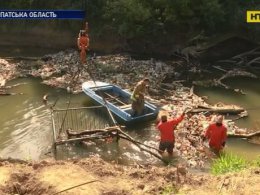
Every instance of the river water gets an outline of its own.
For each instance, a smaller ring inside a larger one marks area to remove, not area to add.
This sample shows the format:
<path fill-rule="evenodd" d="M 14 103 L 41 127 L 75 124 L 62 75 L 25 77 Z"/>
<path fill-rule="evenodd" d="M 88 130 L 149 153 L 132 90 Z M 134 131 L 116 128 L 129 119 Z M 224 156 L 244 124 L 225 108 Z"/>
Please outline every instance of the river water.
<path fill-rule="evenodd" d="M 47 107 L 43 105 L 42 100 L 43 95 L 49 93 L 49 101 L 52 103 L 59 97 L 56 107 L 66 108 L 70 95 L 67 94 L 65 90 L 52 88 L 42 84 L 40 79 L 28 78 L 21 78 L 9 82 L 8 85 L 21 84 L 8 91 L 15 93 L 24 93 L 20 95 L 2 96 L 0 98 L 0 156 L 5 158 L 9 157 L 29 160 L 30 159 L 35 160 L 45 158 L 47 153 L 51 151 L 52 139 L 52 131 L 50 111 Z M 120 163 L 128 164 L 136 161 L 154 163 L 159 163 L 156 159 L 149 155 L 142 153 L 132 144 L 124 140 L 120 140 L 119 144 L 115 143 L 99 143 L 96 145 L 87 146 L 77 145 L 72 147 L 68 146 L 58 149 L 57 158 L 61 159 L 82 157 L 92 155 L 99 155 L 106 160 L 111 161 L 116 161 Z M 246 96 L 239 95 L 219 89 L 196 88 L 196 93 L 200 95 L 205 95 L 209 96 L 209 102 L 214 103 L 221 101 L 227 103 L 232 103 L 239 104 L 247 108 L 255 107 L 259 107 L 260 89 L 259 80 L 233 80 L 228 83 L 234 87 L 238 86 L 244 90 L 247 94 Z M 260 146 L 255 144 L 248 143 L 246 140 L 238 139 L 229 139 L 227 145 L 227 150 L 244 156 L 248 159 L 254 159 L 260 152 Z M 129 134 L 137 139 L 152 145 L 157 146 L 158 141 L 156 139 L 158 133 L 155 129 L 154 125 L 150 123 L 139 126 L 132 129 L 128 129 Z M 239 125 L 242 127 L 258 128 L 260 114 L 258 109 L 249 111 L 250 116 L 246 119 L 239 121 Z M 85 106 L 89 104 L 84 94 L 71 95 L 71 107 L 76 106 Z"/>
<path fill-rule="evenodd" d="M 59 99 L 55 107 L 56 108 L 66 108 L 70 98 L 71 100 L 70 107 L 85 106 L 89 106 L 89 102 L 87 98 L 84 94 L 73 95 L 69 96 L 65 90 L 52 88 L 42 84 L 40 79 L 28 78 L 21 78 L 8 82 L 8 86 L 19 84 L 21 85 L 12 88 L 8 92 L 17 93 L 24 93 L 20 95 L 4 96 L 0 96 L 0 104 L 1 108 L 0 113 L 0 157 L 6 158 L 9 157 L 28 160 L 29 159 L 35 160 L 45 158 L 45 154 L 50 152 L 53 139 L 51 117 L 49 108 L 43 105 L 42 98 L 45 94 L 49 93 L 49 102 L 53 104 L 58 97 Z M 90 146 L 78 145 L 71 147 L 58 147 L 57 158 L 61 159 L 81 157 L 98 154 L 103 158 L 109 161 L 115 160 L 121 163 L 126 164 L 134 160 L 148 162 L 153 162 L 157 160 L 152 157 L 144 154 L 138 150 L 135 146 L 121 139 L 119 145 L 115 143 L 98 143 L 98 146 L 94 145 Z M 155 140 L 156 131 L 152 132 L 154 128 L 151 124 L 139 127 L 136 127 L 135 130 L 129 129 L 130 134 L 140 140 Z"/>
<path fill-rule="evenodd" d="M 242 128 L 246 128 L 254 130 L 260 130 L 260 79 L 238 78 L 232 78 L 224 82 L 233 88 L 238 88 L 243 90 L 247 95 L 241 95 L 224 89 L 218 88 L 212 88 L 196 87 L 195 93 L 201 96 L 209 96 L 208 102 L 212 104 L 216 103 L 221 102 L 228 104 L 234 104 L 239 105 L 243 107 L 248 110 L 249 116 L 240 120 L 236 121 L 237 125 Z M 248 159 L 255 159 L 260 153 L 260 145 L 249 143 L 247 140 L 234 138 L 228 140 L 226 150 L 236 154 L 238 154 Z"/>

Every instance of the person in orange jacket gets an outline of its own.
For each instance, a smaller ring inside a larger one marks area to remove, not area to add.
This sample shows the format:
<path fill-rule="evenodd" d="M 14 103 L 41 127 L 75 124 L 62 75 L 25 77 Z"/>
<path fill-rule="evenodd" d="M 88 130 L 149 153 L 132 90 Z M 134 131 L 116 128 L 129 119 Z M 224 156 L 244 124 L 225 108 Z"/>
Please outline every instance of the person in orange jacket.
<path fill-rule="evenodd" d="M 210 124 L 206 130 L 204 137 L 204 140 L 207 139 L 209 140 L 209 145 L 212 150 L 215 154 L 219 155 L 221 151 L 224 147 L 226 142 L 227 136 L 227 128 L 222 124 L 223 120 L 223 116 L 220 115 L 216 117 L 216 122 L 212 124 Z"/>
<path fill-rule="evenodd" d="M 159 153 L 162 155 L 166 149 L 169 155 L 171 155 L 173 154 L 173 150 L 175 142 L 175 140 L 174 131 L 177 125 L 184 119 L 185 113 L 187 109 L 185 109 L 181 115 L 179 117 L 168 120 L 166 115 L 162 115 L 161 118 L 160 122 L 158 123 L 157 127 L 160 132 L 161 139 L 160 140 L 159 149 Z"/>
<path fill-rule="evenodd" d="M 77 41 L 77 45 L 80 51 L 80 55 L 81 63 L 84 64 L 86 63 L 86 57 L 87 55 L 86 50 L 88 49 L 89 45 L 88 27 L 88 23 L 86 22 L 85 30 L 80 30 L 80 31 Z"/>

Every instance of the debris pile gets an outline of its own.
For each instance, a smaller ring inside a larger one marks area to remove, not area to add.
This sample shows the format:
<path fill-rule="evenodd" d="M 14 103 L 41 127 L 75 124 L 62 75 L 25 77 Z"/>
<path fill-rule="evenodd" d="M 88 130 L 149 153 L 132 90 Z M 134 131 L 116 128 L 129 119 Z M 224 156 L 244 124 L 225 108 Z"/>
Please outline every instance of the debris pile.
<path fill-rule="evenodd" d="M 17 75 L 16 65 L 13 63 L 7 61 L 3 59 L 0 59 L 0 88 L 5 87 L 5 85 L 7 81 L 12 79 L 16 77 Z"/>
<path fill-rule="evenodd" d="M 62 51 L 56 54 L 45 56 L 41 60 L 35 61 L 36 65 L 31 66 L 31 70 L 26 71 L 26 75 L 31 75 L 35 77 L 41 77 L 45 84 L 57 87 L 64 88 L 70 87 L 73 93 L 77 93 L 81 92 L 81 84 L 85 81 L 90 79 L 89 70 L 96 80 L 101 80 L 105 82 L 113 83 L 127 89 L 132 89 L 135 83 L 146 77 L 151 78 L 151 89 L 156 91 L 167 74 L 174 73 L 174 67 L 162 62 L 156 62 L 153 60 L 134 60 L 128 56 L 116 55 L 98 56 L 88 60 L 88 64 L 83 67 L 80 65 L 78 52 L 74 50 L 65 50 L 67 51 Z M 19 67 L 25 66 L 26 61 L 19 62 Z"/>

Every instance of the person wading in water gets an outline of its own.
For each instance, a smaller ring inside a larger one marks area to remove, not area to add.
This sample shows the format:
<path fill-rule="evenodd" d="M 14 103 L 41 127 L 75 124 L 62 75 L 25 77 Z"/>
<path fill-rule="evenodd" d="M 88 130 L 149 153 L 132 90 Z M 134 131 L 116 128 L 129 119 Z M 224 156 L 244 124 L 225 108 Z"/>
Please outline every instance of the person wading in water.
<path fill-rule="evenodd" d="M 216 117 L 216 122 L 212 124 L 210 124 L 206 130 L 203 140 L 204 142 L 207 138 L 209 141 L 209 146 L 212 151 L 217 155 L 219 156 L 221 151 L 222 151 L 225 146 L 226 141 L 227 137 L 227 129 L 223 124 L 223 117 L 224 116 L 220 115 Z"/>
<path fill-rule="evenodd" d="M 179 117 L 170 119 L 168 120 L 166 115 L 162 115 L 160 120 L 157 126 L 157 128 L 160 132 L 160 136 L 161 136 L 160 140 L 159 149 L 161 155 L 163 154 L 166 149 L 168 153 L 171 157 L 172 155 L 175 142 L 174 130 L 175 130 L 177 125 L 184 119 L 185 114 L 187 110 L 187 107 Z"/>

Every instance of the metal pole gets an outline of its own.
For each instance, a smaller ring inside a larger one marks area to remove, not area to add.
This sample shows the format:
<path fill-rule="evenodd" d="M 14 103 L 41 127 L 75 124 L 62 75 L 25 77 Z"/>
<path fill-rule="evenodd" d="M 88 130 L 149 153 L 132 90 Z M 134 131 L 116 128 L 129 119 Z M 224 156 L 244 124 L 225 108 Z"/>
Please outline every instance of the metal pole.
<path fill-rule="evenodd" d="M 54 151 L 56 154 L 56 131 L 54 117 L 53 110 L 51 110 L 52 125 L 53 133 L 53 145 Z"/>

